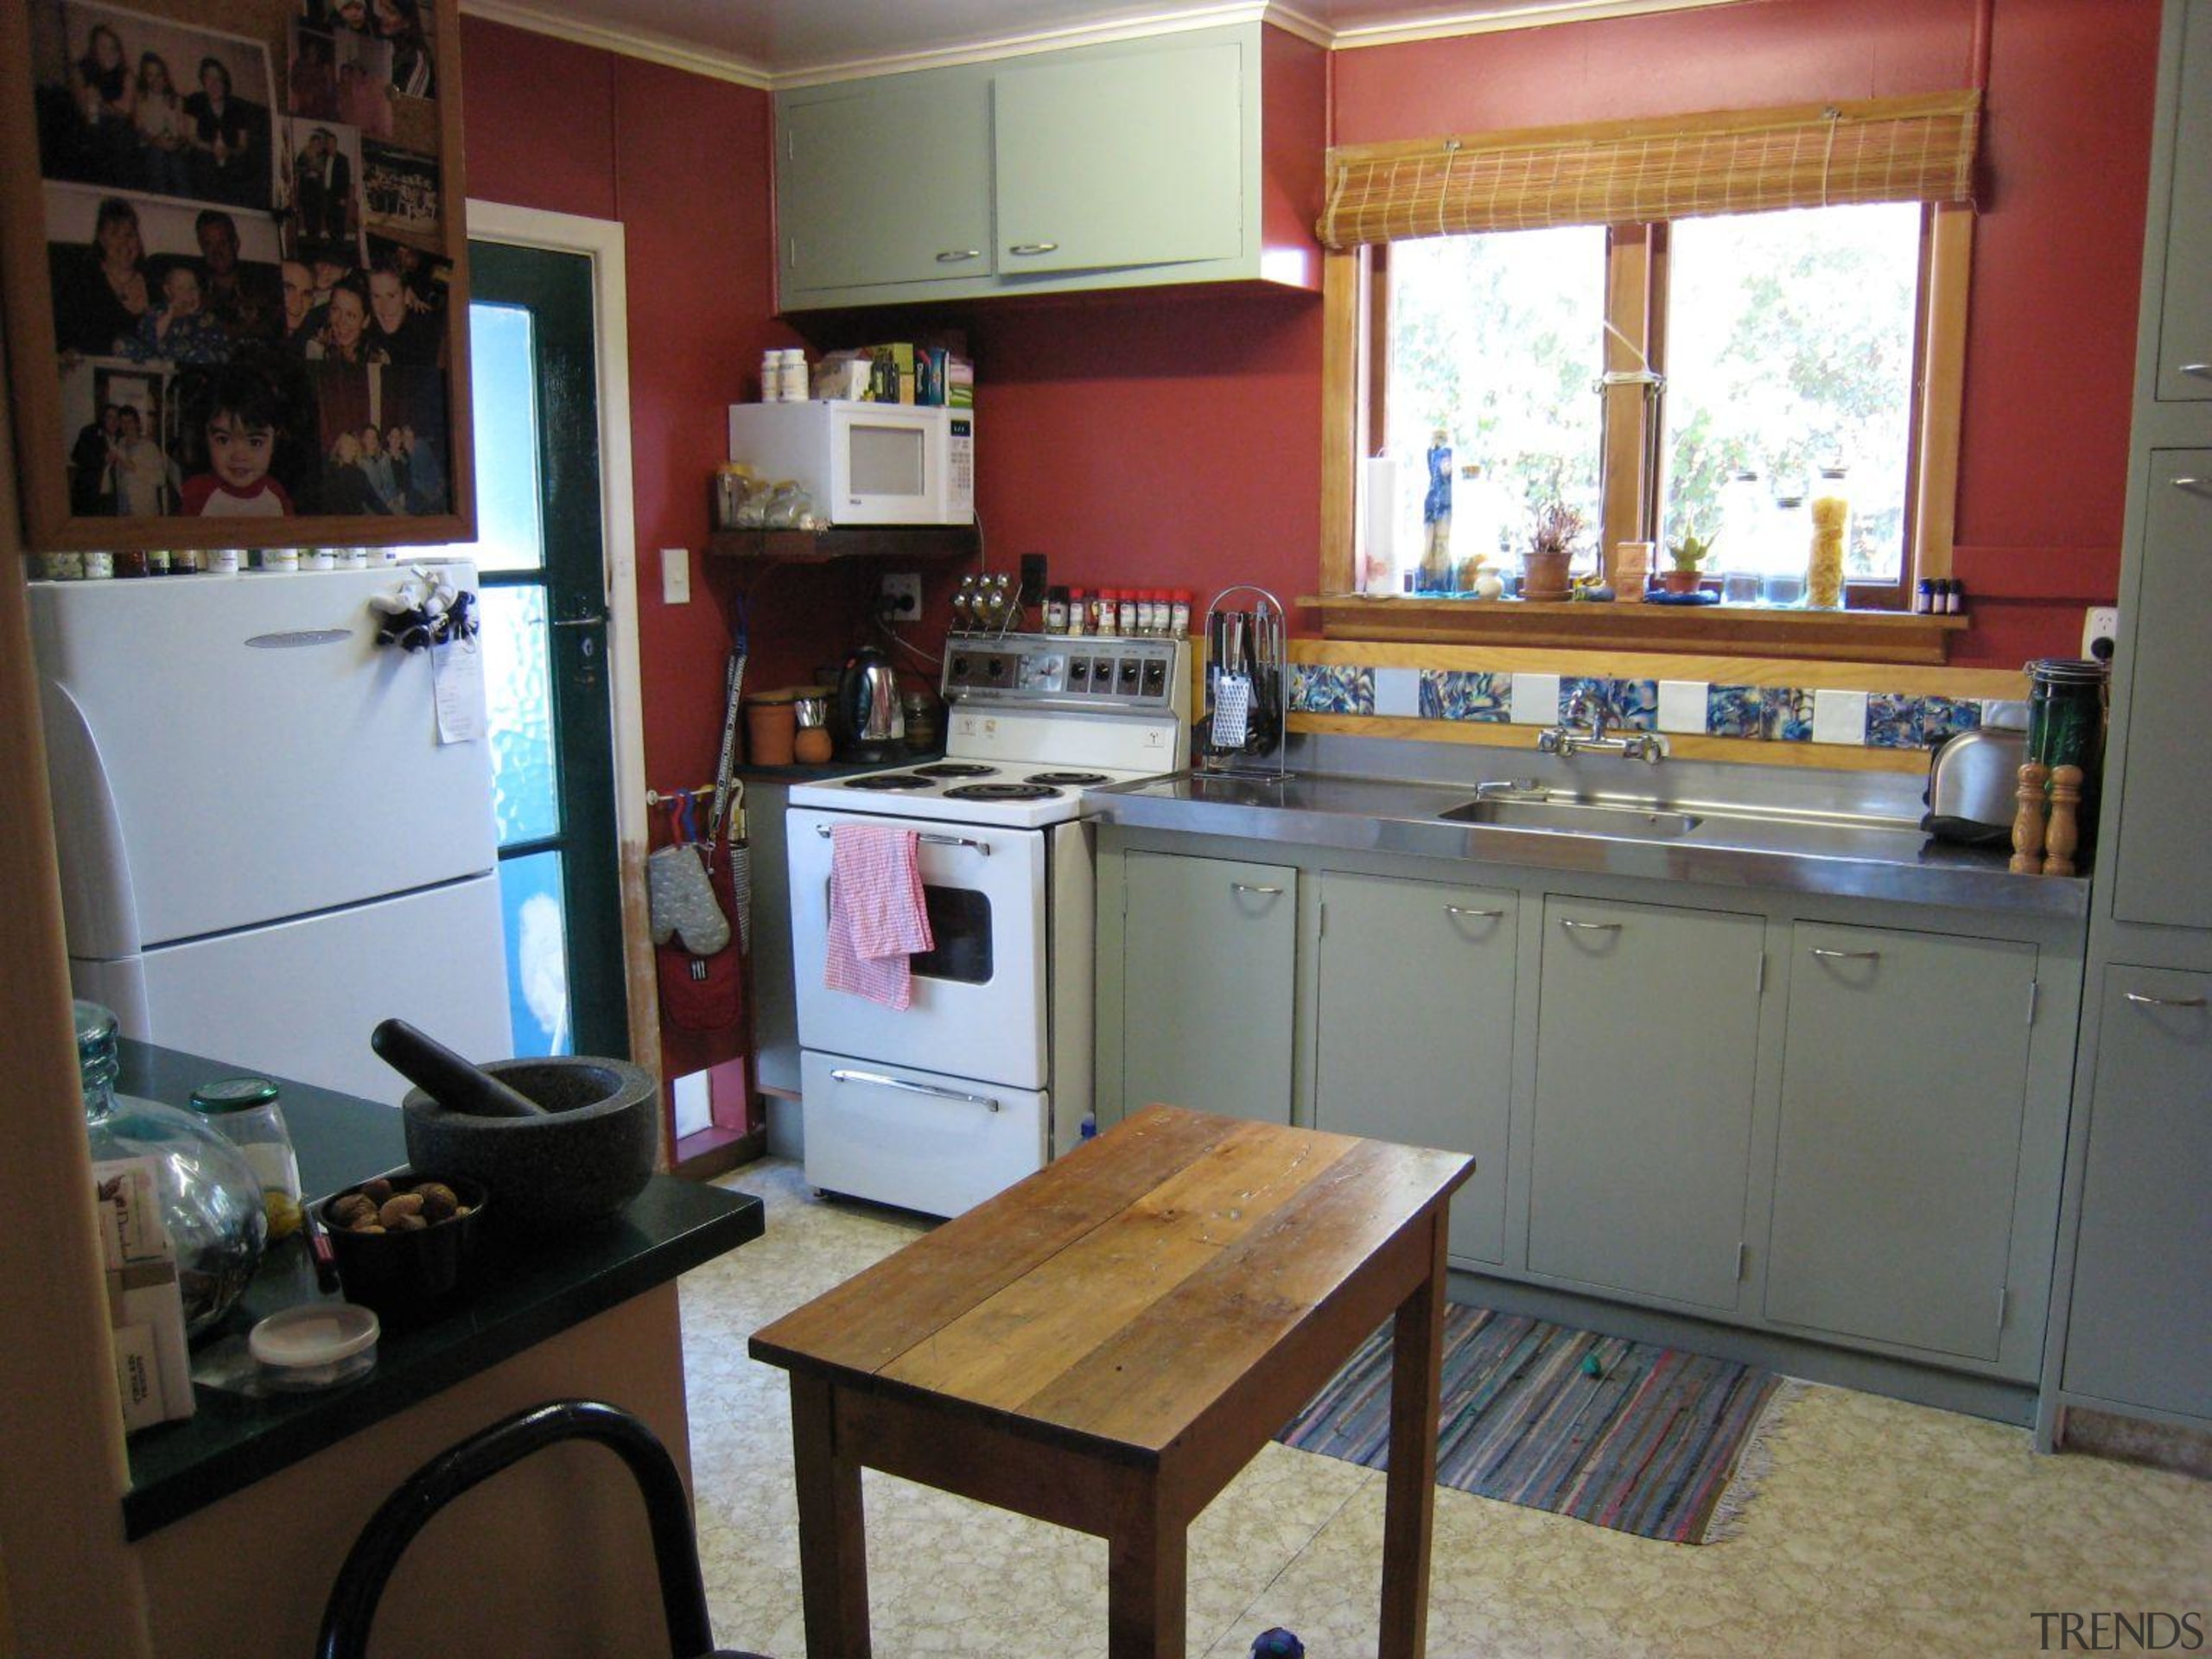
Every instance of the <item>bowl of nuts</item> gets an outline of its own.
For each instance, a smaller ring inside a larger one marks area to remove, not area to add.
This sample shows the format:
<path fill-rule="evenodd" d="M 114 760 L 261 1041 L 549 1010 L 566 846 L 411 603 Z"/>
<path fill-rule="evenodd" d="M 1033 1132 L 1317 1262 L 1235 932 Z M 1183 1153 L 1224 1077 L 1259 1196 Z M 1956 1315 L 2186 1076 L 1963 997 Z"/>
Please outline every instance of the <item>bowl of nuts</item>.
<path fill-rule="evenodd" d="M 486 1195 L 482 1185 L 461 1176 L 438 1178 L 401 1170 L 346 1189 L 325 1200 L 320 1209 L 346 1299 L 372 1309 L 389 1324 L 437 1313 L 467 1292 L 469 1264 Z"/>

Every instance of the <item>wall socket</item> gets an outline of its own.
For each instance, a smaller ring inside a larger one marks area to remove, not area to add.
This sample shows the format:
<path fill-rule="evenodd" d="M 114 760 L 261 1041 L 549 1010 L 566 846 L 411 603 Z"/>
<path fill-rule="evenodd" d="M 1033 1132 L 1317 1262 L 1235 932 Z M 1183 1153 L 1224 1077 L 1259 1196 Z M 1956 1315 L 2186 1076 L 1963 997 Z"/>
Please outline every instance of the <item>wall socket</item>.
<path fill-rule="evenodd" d="M 880 598 L 881 613 L 887 620 L 896 621 L 918 620 L 921 613 L 921 577 L 916 573 L 884 574 L 880 578 Z"/>
<path fill-rule="evenodd" d="M 2084 658 L 2109 662 L 2116 647 L 2120 615 L 2117 607 L 2088 607 L 2085 613 L 2082 650 Z"/>

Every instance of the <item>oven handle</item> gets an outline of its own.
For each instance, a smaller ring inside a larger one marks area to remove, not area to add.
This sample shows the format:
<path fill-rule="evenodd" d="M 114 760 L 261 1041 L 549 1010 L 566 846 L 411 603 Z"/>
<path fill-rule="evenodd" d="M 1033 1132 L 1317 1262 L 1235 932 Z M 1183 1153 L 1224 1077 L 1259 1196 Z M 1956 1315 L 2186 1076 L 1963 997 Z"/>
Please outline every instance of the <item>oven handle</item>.
<path fill-rule="evenodd" d="M 981 1105 L 995 1114 L 1001 1110 L 1001 1103 L 997 1099 L 916 1083 L 880 1074 L 836 1067 L 829 1073 L 834 1081 L 862 1084 L 921 1094 L 938 1098 Z"/>
<path fill-rule="evenodd" d="M 973 849 L 982 856 L 990 856 L 993 849 L 988 844 L 970 838 L 923 832 L 918 832 L 916 839 L 924 844 Z M 832 831 L 830 826 L 817 824 L 815 832 L 822 838 L 831 838 Z"/>

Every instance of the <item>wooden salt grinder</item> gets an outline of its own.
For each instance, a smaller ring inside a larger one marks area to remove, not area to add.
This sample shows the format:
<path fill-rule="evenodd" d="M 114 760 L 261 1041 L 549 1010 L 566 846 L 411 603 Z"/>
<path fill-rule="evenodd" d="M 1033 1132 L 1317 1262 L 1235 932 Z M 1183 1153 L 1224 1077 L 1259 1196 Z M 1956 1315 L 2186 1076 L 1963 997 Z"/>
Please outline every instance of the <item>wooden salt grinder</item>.
<path fill-rule="evenodd" d="M 2012 830 L 2013 855 L 2009 867 L 2012 873 L 2033 874 L 2042 873 L 2045 831 L 2047 767 L 2031 760 L 2018 767 L 2017 795 L 2018 806 Z"/>
<path fill-rule="evenodd" d="M 2074 853 L 2079 843 L 2078 814 L 2084 774 L 2082 768 L 2069 765 L 2053 768 L 2050 779 L 2050 816 L 2045 838 L 2046 854 L 2042 871 L 2046 875 L 2069 876 L 2075 874 Z"/>

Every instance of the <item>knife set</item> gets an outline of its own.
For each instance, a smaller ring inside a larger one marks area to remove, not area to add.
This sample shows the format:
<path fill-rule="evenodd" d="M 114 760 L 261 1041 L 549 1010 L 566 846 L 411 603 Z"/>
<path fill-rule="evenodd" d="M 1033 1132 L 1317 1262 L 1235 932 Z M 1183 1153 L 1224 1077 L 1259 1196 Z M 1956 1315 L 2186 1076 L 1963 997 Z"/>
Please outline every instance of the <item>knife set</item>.
<path fill-rule="evenodd" d="M 1216 597 L 1206 616 L 1205 711 L 1197 723 L 1197 748 L 1206 765 L 1216 769 L 1229 769 L 1237 761 L 1280 756 L 1284 737 L 1285 619 L 1281 603 L 1262 589 L 1234 587 Z M 1224 608 L 1224 602 L 1237 595 L 1251 596 L 1250 609 Z"/>

